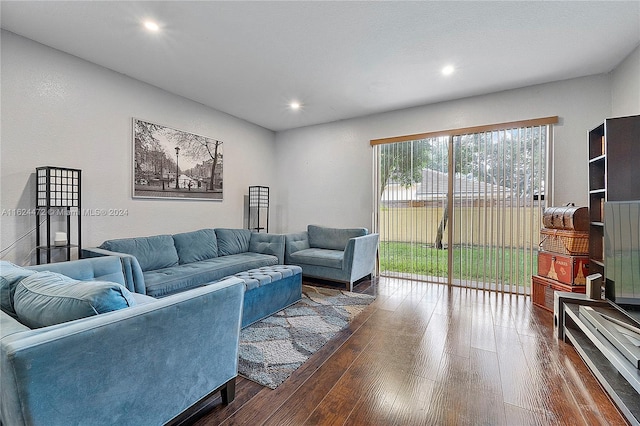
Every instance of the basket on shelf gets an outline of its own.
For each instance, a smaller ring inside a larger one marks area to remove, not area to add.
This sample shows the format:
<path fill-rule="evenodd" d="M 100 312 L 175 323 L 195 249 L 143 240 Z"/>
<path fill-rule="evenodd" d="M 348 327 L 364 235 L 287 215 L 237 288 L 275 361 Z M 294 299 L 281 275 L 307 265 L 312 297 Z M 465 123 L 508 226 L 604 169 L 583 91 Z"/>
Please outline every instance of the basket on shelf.
<path fill-rule="evenodd" d="M 589 233 L 585 232 L 543 228 L 541 231 L 541 238 L 540 247 L 545 251 L 563 254 L 574 255 L 587 255 L 589 252 Z"/>

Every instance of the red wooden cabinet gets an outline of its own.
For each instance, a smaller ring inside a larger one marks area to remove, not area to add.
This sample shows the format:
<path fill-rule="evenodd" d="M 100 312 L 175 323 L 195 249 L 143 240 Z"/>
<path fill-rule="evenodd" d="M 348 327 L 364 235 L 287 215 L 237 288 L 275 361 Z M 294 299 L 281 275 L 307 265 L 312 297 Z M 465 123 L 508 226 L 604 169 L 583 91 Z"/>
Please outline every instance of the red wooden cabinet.
<path fill-rule="evenodd" d="M 535 274 L 532 278 L 532 300 L 533 304 L 553 313 L 554 309 L 554 292 L 557 291 L 579 293 L 585 294 L 585 286 L 572 286 L 563 284 L 553 279 L 546 278 Z"/>
<path fill-rule="evenodd" d="M 589 274 L 589 256 L 573 256 L 550 252 L 540 251 L 538 254 L 538 275 L 555 280 L 567 285 L 573 285 L 584 286 L 586 283 L 586 278 Z"/>

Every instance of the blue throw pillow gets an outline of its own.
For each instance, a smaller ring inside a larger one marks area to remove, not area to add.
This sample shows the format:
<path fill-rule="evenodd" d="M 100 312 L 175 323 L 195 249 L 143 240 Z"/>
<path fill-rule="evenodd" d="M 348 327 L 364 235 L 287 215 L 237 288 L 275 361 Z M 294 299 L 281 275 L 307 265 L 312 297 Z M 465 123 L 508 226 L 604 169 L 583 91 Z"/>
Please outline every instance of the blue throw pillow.
<path fill-rule="evenodd" d="M 190 263 L 213 258 L 218 257 L 218 250 L 216 234 L 213 229 L 201 229 L 201 230 L 173 235 L 174 243 L 179 259 L 180 264 Z"/>
<path fill-rule="evenodd" d="M 338 250 L 345 250 L 347 244 L 350 239 L 367 235 L 368 231 L 366 228 L 331 228 L 314 225 L 308 225 L 308 236 L 310 248 L 318 248 Z"/>
<path fill-rule="evenodd" d="M 13 304 L 14 295 L 17 284 L 24 278 L 36 273 L 35 271 L 23 268 L 7 261 L 0 261 L 0 306 L 3 311 L 17 319 Z"/>
<path fill-rule="evenodd" d="M 218 255 L 221 256 L 237 254 L 247 252 L 249 251 L 249 247 L 251 236 L 251 231 L 244 229 L 230 229 L 216 228 L 215 231 L 218 243 Z"/>
<path fill-rule="evenodd" d="M 20 322 L 33 329 L 61 323 L 121 309 L 130 306 L 134 306 L 136 302 L 132 294 L 123 286 L 116 283 L 100 281 L 78 281 L 63 275 L 47 271 L 42 271 L 33 274 L 21 280 L 16 287 L 14 298 L 14 309 Z"/>
<path fill-rule="evenodd" d="M 100 248 L 111 251 L 129 254 L 135 257 L 138 261 L 142 270 L 145 272 L 174 266 L 178 265 L 179 260 L 172 235 L 158 235 L 156 236 L 130 238 L 124 239 L 108 240 L 103 243 Z"/>

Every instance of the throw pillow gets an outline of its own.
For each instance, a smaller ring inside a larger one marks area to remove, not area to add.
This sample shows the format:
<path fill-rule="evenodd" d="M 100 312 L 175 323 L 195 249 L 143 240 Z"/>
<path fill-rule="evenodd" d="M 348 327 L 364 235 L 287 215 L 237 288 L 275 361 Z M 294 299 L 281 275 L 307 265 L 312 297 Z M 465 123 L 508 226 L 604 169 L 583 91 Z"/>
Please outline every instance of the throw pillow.
<path fill-rule="evenodd" d="M 13 304 L 14 295 L 17 284 L 24 278 L 36 273 L 35 271 L 23 268 L 7 261 L 0 261 L 0 306 L 3 311 L 17 319 Z"/>
<path fill-rule="evenodd" d="M 145 272 L 175 266 L 180 262 L 178 256 L 172 235 L 159 235 L 155 236 L 130 238 L 124 239 L 108 240 L 103 243 L 100 248 L 111 251 L 129 254 L 135 257 L 138 261 L 142 270 Z"/>
<path fill-rule="evenodd" d="M 219 256 L 232 255 L 247 252 L 249 251 L 249 247 L 251 236 L 251 231 L 244 229 L 230 229 L 216 228 L 215 231 L 218 242 L 218 252 Z"/>
<path fill-rule="evenodd" d="M 213 258 L 218 257 L 218 248 L 216 235 L 213 229 L 202 229 L 196 231 L 172 235 L 179 259 L 180 264 L 190 263 Z"/>
<path fill-rule="evenodd" d="M 20 322 L 33 329 L 61 323 L 113 311 L 135 305 L 135 300 L 130 292 L 123 286 L 116 283 L 100 281 L 78 281 L 63 275 L 47 271 L 43 271 L 31 275 L 21 280 L 16 287 L 14 298 L 14 308 Z"/>

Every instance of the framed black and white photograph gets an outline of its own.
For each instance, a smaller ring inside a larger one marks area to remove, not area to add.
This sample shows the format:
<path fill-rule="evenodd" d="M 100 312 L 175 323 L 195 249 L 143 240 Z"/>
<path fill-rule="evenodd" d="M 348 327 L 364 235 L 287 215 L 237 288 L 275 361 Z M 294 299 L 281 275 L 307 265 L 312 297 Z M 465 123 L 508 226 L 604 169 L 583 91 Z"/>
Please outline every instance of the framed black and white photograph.
<path fill-rule="evenodd" d="M 133 198 L 144 198 L 193 199 L 223 201 L 223 142 L 216 139 L 133 118 Z"/>

